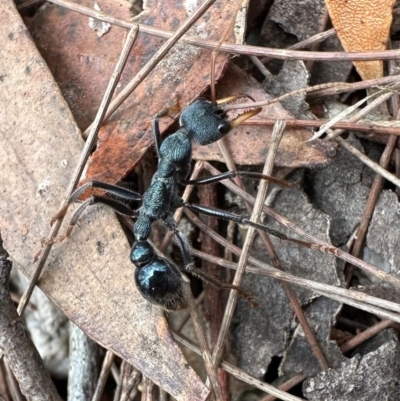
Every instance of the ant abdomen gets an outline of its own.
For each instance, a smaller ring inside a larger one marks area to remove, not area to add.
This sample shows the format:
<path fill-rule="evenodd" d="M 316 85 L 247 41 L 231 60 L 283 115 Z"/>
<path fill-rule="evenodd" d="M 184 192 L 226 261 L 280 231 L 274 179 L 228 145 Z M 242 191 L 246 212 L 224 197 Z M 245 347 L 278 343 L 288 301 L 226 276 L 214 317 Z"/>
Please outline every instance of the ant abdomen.
<path fill-rule="evenodd" d="M 146 241 L 139 241 L 134 244 L 131 254 L 131 261 L 136 266 L 135 275 L 135 282 L 138 289 L 142 296 L 151 303 L 158 305 L 167 310 L 177 310 L 186 308 L 186 303 L 184 299 L 181 274 L 177 266 L 169 259 L 158 256 L 155 252 L 151 244 Z"/>

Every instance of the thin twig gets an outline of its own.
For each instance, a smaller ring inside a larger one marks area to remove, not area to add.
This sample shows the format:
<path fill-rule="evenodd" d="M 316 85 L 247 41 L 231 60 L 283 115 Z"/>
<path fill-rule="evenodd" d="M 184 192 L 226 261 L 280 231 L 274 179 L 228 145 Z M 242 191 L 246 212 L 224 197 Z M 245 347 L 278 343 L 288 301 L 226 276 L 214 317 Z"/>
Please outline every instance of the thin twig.
<path fill-rule="evenodd" d="M 31 339 L 26 333 L 25 326 L 16 309 L 10 296 L 9 287 L 9 282 L 12 265 L 7 252 L 3 247 L 3 241 L 0 235 L 0 349 L 4 352 L 5 360 L 12 371 L 19 384 L 22 394 L 24 394 L 28 400 L 35 401 L 41 401 L 45 400 L 56 401 L 61 401 L 54 384 L 44 366 L 40 356 Z"/>
<path fill-rule="evenodd" d="M 141 373 L 135 368 L 130 364 L 124 360 L 123 360 L 121 364 L 120 373 L 120 377 L 118 385 L 114 395 L 114 401 L 127 401 L 131 400 L 130 395 L 134 388 L 137 387 L 141 377 Z"/>
<path fill-rule="evenodd" d="M 121 91 L 110 104 L 110 105 L 105 116 L 105 120 L 111 116 L 126 99 L 153 70 L 166 55 L 170 50 L 210 7 L 214 4 L 216 0 L 205 0 L 198 9 L 196 9 L 190 17 L 181 24 L 177 30 L 155 53 L 151 58 L 125 87 Z M 85 136 L 90 128 L 90 127 L 82 134 Z M 140 29 L 142 30 L 142 24 Z"/>
<path fill-rule="evenodd" d="M 25 401 L 25 397 L 22 394 L 20 388 L 16 379 L 8 363 L 5 363 L 5 368 L 7 375 L 8 382 L 8 386 L 10 390 L 12 398 L 13 401 Z"/>
<path fill-rule="evenodd" d="M 335 129 L 339 129 L 349 131 L 355 131 L 378 134 L 395 135 L 400 137 L 400 122 L 394 121 L 370 121 L 361 123 L 345 120 L 336 123 L 330 128 Z M 316 128 L 327 123 L 330 120 L 310 120 L 286 119 L 284 121 L 287 127 Z M 273 126 L 276 120 L 272 119 L 261 119 L 263 120 L 250 119 L 250 120 L 243 122 L 242 125 L 247 126 Z"/>
<path fill-rule="evenodd" d="M 99 373 L 99 355 L 100 346 L 86 335 L 80 328 L 71 322 L 70 327 L 69 352 L 68 390 L 68 400 L 74 400 L 87 401 L 91 400 L 95 390 L 96 383 Z"/>
<path fill-rule="evenodd" d="M 61 209 L 67 205 L 66 200 L 73 192 L 79 181 L 85 165 L 96 142 L 98 133 L 106 111 L 118 82 L 127 59 L 136 37 L 137 33 L 137 29 L 132 29 L 129 33 L 125 41 L 121 54 L 107 88 L 93 124 L 89 137 L 85 144 L 76 168 L 66 191 L 66 197 L 62 204 Z M 50 239 L 41 255 L 38 265 L 31 279 L 28 287 L 25 291 L 18 306 L 18 313 L 21 315 L 24 311 L 46 262 L 52 247 L 53 243 L 51 239 L 55 238 L 61 226 L 63 218 L 60 218 L 54 225 L 51 230 L 48 238 Z"/>
<path fill-rule="evenodd" d="M 341 352 L 344 354 L 358 346 L 367 340 L 371 338 L 385 329 L 393 326 L 393 320 L 383 320 L 378 323 L 370 327 L 346 342 L 340 348 Z"/>
<path fill-rule="evenodd" d="M 277 389 L 284 391 L 289 391 L 290 389 L 304 381 L 307 377 L 307 375 L 301 375 L 301 374 L 293 377 L 288 380 L 280 385 Z M 269 395 L 260 399 L 259 401 L 272 401 L 276 400 L 277 397 L 273 395 Z"/>
<path fill-rule="evenodd" d="M 149 378 L 145 377 L 143 377 L 143 387 L 141 401 L 153 401 L 153 395 L 154 383 Z"/>
<path fill-rule="evenodd" d="M 213 362 L 216 367 L 218 365 L 223 353 L 224 346 L 228 333 L 230 324 L 236 304 L 238 295 L 236 291 L 230 291 L 230 292 L 224 316 L 219 335 L 218 340 L 213 351 Z M 263 175 L 272 175 L 272 172 L 275 158 L 279 143 L 285 128 L 285 124 L 278 120 L 273 131 L 268 154 L 263 171 Z M 250 227 L 248 231 L 239 262 L 235 277 L 233 281 L 233 285 L 240 286 L 244 273 L 248 258 L 248 254 L 256 232 L 254 228 Z M 254 209 L 251 217 L 251 221 L 257 222 L 260 218 L 265 198 L 269 183 L 268 181 L 262 181 L 260 184 Z"/>
<path fill-rule="evenodd" d="M 208 346 L 204 330 L 200 320 L 195 301 L 192 294 L 190 286 L 190 280 L 186 275 L 182 274 L 184 296 L 187 301 L 190 312 L 195 330 L 197 339 L 198 339 L 201 351 L 201 355 L 204 362 L 207 373 L 214 395 L 217 401 L 223 401 L 223 397 L 221 388 L 218 381 L 217 370 L 213 365 L 210 350 Z"/>
<path fill-rule="evenodd" d="M 334 28 L 331 29 L 317 34 L 286 48 L 289 50 L 295 50 L 308 48 L 316 43 L 319 43 L 336 34 L 336 32 Z M 265 64 L 271 60 L 273 59 L 270 57 L 264 57 L 260 59 L 261 63 Z"/>
<path fill-rule="evenodd" d="M 400 179 L 394 175 L 390 173 L 384 168 L 383 168 L 377 163 L 373 161 L 369 158 L 363 153 L 341 137 L 334 139 L 345 149 L 369 167 L 374 171 L 395 185 L 400 188 Z"/>
<path fill-rule="evenodd" d="M 262 275 L 276 279 L 283 280 L 293 284 L 298 285 L 324 296 L 377 315 L 383 318 L 393 320 L 399 323 L 400 315 L 400 304 L 371 296 L 362 292 L 341 288 L 311 280 L 301 278 L 282 271 L 253 257 L 249 257 L 249 261 L 253 266 L 246 266 L 246 272 L 256 274 Z M 207 229 L 192 211 L 185 210 L 185 213 L 192 222 L 218 242 L 229 249 L 233 253 L 240 256 L 241 249 L 229 243 L 222 237 L 216 233 Z M 235 263 L 229 262 L 224 259 L 212 256 L 193 249 L 192 252 L 193 255 L 224 267 L 236 270 L 237 266 Z"/>
<path fill-rule="evenodd" d="M 223 43 L 219 49 L 221 51 L 234 54 L 240 54 L 262 56 L 285 60 L 301 60 L 305 61 L 309 60 L 338 62 L 343 61 L 393 60 L 400 58 L 400 50 L 373 51 L 365 52 L 316 52 L 269 48 L 263 47 Z M 128 29 L 138 25 L 141 32 L 168 39 L 176 33 L 156 28 L 131 22 L 110 16 L 101 11 L 97 11 L 66 0 L 47 0 L 51 3 L 56 4 L 69 9 L 105 22 Z M 209 40 L 205 40 L 198 37 L 190 37 L 185 35 L 182 39 L 185 43 L 213 50 L 218 45 L 218 41 Z"/>
<path fill-rule="evenodd" d="M 107 382 L 110 371 L 115 358 L 115 354 L 111 351 L 107 351 L 103 361 L 102 368 L 100 372 L 100 374 L 92 401 L 100 401 L 102 397 L 106 383 Z"/>
<path fill-rule="evenodd" d="M 358 257 L 361 251 L 371 218 L 384 182 L 383 175 L 378 174 L 374 179 L 367 202 L 364 209 L 357 235 L 353 246 L 351 250 L 351 254 L 356 257 Z M 381 156 L 379 165 L 385 172 L 391 159 L 391 156 L 396 145 L 398 139 L 395 135 L 391 135 Z M 345 280 L 348 286 L 353 273 L 353 267 L 345 265 Z M 398 95 L 392 98 L 393 108 L 396 115 L 396 120 L 400 119 L 398 103 Z"/>
<path fill-rule="evenodd" d="M 399 80 L 399 75 L 393 74 L 393 75 L 377 78 L 367 80 L 363 81 L 349 83 L 345 83 L 341 86 L 335 86 L 329 87 L 311 92 L 307 95 L 307 99 L 311 99 L 328 96 L 332 96 L 337 95 L 343 93 L 366 89 L 377 86 L 378 87 L 391 84 Z"/>
<path fill-rule="evenodd" d="M 220 363 L 220 367 L 238 379 L 255 387 L 269 394 L 273 394 L 280 399 L 286 401 L 304 401 L 304 399 L 291 395 L 285 392 L 280 390 L 275 387 L 253 377 L 249 375 L 242 370 L 227 362 L 223 360 Z M 195 346 L 181 335 L 174 332 L 174 338 L 183 345 L 187 347 L 199 355 L 201 354 L 199 348 Z"/>
<path fill-rule="evenodd" d="M 389 274 L 366 262 L 359 259 L 342 250 L 322 241 L 315 237 L 307 233 L 302 229 L 264 204 L 263 210 L 266 214 L 274 219 L 284 226 L 293 230 L 295 233 L 304 238 L 312 244 L 311 247 L 325 253 L 331 254 L 345 261 L 353 264 L 363 270 L 375 276 L 380 279 L 388 282 L 397 288 L 400 288 L 400 280 L 398 277 Z M 248 194 L 229 180 L 222 181 L 222 183 L 229 189 L 247 202 L 254 204 L 255 198 Z M 220 174 L 221 172 L 206 162 L 204 166 L 212 175 Z"/>

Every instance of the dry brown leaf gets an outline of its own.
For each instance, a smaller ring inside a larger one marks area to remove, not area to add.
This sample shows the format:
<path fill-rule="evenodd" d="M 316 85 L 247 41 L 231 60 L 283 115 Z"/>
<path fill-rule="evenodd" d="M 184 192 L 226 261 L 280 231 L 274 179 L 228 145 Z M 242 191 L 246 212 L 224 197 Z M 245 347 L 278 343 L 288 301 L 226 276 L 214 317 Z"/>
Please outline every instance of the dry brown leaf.
<path fill-rule="evenodd" d="M 58 88 L 20 18 L 12 0 L 0 2 L 0 40 L 2 44 L 0 52 L 0 156 L 1 164 L 0 187 L 0 226 L 5 245 L 13 259 L 14 265 L 30 277 L 36 265 L 34 263 L 42 238 L 48 235 L 50 218 L 58 209 L 71 175 L 83 146 L 78 129 Z M 129 247 L 117 221 L 111 212 L 102 208 L 92 208 L 85 216 L 85 223 L 73 233 L 72 238 L 61 245 L 55 245 L 40 281 L 40 286 L 65 314 L 91 337 L 104 346 L 134 365 L 155 382 L 179 400 L 205 400 L 209 391 L 186 362 L 168 330 L 166 322 L 159 309 L 145 301 L 136 290 L 133 277 L 133 267 L 129 260 Z"/>
<path fill-rule="evenodd" d="M 345 50 L 349 52 L 380 50 L 386 49 L 389 38 L 390 28 L 392 21 L 392 9 L 396 0 L 326 0 L 327 7 L 334 27 L 341 42 Z M 383 63 L 379 60 L 359 62 L 353 62 L 356 68 L 363 80 L 377 78 L 383 76 Z"/>
<path fill-rule="evenodd" d="M 68 104 L 80 129 L 84 130 L 92 123 L 111 75 L 117 62 L 126 34 L 126 30 L 113 25 L 106 35 L 100 36 L 89 27 L 90 18 L 59 6 L 49 4 L 45 7 L 41 7 L 36 13 L 28 28 L 42 56 L 46 62 L 60 88 L 62 93 Z M 126 20 L 131 20 L 130 5 L 126 0 L 98 0 L 96 3 L 104 13 Z M 93 9 L 93 1 L 74 1 Z M 130 70 L 130 63 L 125 70 L 125 75 Z"/>
<path fill-rule="evenodd" d="M 179 42 L 127 100 L 117 112 L 100 131 L 98 147 L 91 157 L 86 179 L 102 180 L 113 183 L 117 182 L 133 169 L 153 142 L 153 134 L 150 129 L 151 121 L 154 115 L 167 107 L 174 106 L 178 101 L 182 108 L 206 89 L 210 83 L 211 51 Z M 205 39 L 219 40 L 237 12 L 239 1 L 218 0 L 215 4 L 195 25 L 187 34 Z M 187 12 L 193 7 L 191 3 L 172 0 L 155 2 L 150 11 L 143 13 L 134 20 L 162 29 L 173 30 L 187 18 Z M 160 39 L 140 34 L 133 49 L 135 63 L 131 70 L 131 78 L 155 52 L 160 46 Z M 220 77 L 227 63 L 228 55 L 219 53 L 216 62 L 216 80 Z M 163 131 L 172 124 L 171 119 L 162 119 L 160 126 Z M 234 42 L 233 31 L 226 39 Z M 129 82 L 126 74 L 122 86 Z"/>
<path fill-rule="evenodd" d="M 150 127 L 151 119 L 155 114 L 177 102 L 183 107 L 190 101 L 201 94 L 210 83 L 211 51 L 179 42 L 157 67 L 125 102 L 103 127 L 100 132 L 98 146 L 91 159 L 86 178 L 116 183 L 132 170 L 152 143 L 153 137 Z M 40 17 L 36 18 L 31 27 L 31 31 L 43 53 L 46 60 L 57 81 L 62 83 L 61 87 L 67 99 L 73 100 L 71 108 L 84 128 L 93 119 L 95 111 L 94 105 L 100 104 L 101 97 L 112 71 L 121 49 L 124 30 L 114 27 L 105 35 L 100 38 L 93 32 L 87 33 L 88 17 L 67 11 L 60 12 L 61 7 L 51 6 L 43 10 Z M 152 2 L 147 1 L 147 10 L 134 19 L 135 21 L 162 29 L 173 31 L 187 18 L 188 11 L 194 8 L 191 3 L 174 0 Z M 190 35 L 219 40 L 236 13 L 240 1 L 219 0 L 189 32 Z M 140 33 L 135 43 L 120 82 L 120 91 L 145 64 L 163 43 L 162 39 Z M 127 7 L 122 8 L 112 2 L 103 0 L 98 3 L 103 12 L 119 17 Z M 216 68 L 216 78 L 220 77 L 228 59 L 228 55 L 222 53 L 217 57 Z M 171 119 L 163 119 L 161 126 L 163 131 L 172 124 Z M 91 6 L 89 0 L 78 0 L 80 4 Z M 226 40 L 235 42 L 232 31 Z M 89 107 L 86 106 L 85 96 L 89 101 Z M 130 19 L 124 14 L 123 19 Z M 48 35 L 49 30 L 54 34 Z"/>
<path fill-rule="evenodd" d="M 336 153 L 334 144 L 325 141 L 317 140 L 310 143 L 305 142 L 312 137 L 312 130 L 301 128 L 287 128 L 278 149 L 275 161 L 276 166 L 295 167 L 313 166 L 329 164 Z M 264 163 L 269 147 L 272 130 L 272 126 L 251 126 L 249 121 L 249 125 L 240 126 L 226 137 L 226 143 L 235 163 L 241 165 L 258 165 Z M 218 97 L 224 97 L 232 94 L 232 88 L 235 88 L 236 93 L 245 93 L 257 100 L 271 98 L 255 80 L 251 79 L 237 68 L 230 67 L 224 77 L 223 81 L 218 87 Z M 193 158 L 197 160 L 219 161 L 224 162 L 223 157 L 216 143 L 204 146 L 193 143 Z M 254 119 L 262 122 L 263 118 L 268 119 L 288 119 L 294 117 L 279 103 L 273 103 L 262 110 Z"/>

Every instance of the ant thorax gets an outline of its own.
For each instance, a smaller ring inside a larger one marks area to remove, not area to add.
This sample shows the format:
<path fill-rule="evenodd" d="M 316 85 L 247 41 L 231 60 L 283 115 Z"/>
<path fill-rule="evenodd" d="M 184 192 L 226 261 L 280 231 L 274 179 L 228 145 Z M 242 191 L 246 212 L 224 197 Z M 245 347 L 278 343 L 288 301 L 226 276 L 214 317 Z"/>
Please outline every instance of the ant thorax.
<path fill-rule="evenodd" d="M 160 158 L 156 175 L 160 178 L 167 178 L 174 177 L 175 181 L 178 182 L 186 178 L 190 170 L 191 155 L 192 151 L 191 141 L 185 130 L 181 128 L 175 133 L 166 138 L 161 144 L 159 152 Z"/>

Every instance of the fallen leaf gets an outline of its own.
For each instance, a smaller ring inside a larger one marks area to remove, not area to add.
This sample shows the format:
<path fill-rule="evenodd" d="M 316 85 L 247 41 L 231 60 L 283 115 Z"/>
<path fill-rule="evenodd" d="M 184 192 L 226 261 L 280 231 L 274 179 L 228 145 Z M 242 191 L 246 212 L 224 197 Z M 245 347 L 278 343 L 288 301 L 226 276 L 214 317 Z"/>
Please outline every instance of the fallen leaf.
<path fill-rule="evenodd" d="M 151 120 L 154 115 L 167 107 L 172 107 L 177 101 L 182 107 L 206 90 L 210 82 L 211 51 L 179 42 L 154 70 L 106 123 L 100 131 L 97 149 L 92 155 L 87 173 L 87 179 L 94 179 L 114 183 L 118 182 L 132 170 L 153 142 L 153 136 L 150 127 Z M 41 16 L 37 18 L 31 29 L 39 47 L 45 50 L 44 55 L 57 81 L 67 83 L 73 98 L 88 97 L 92 105 L 98 105 L 113 68 L 121 50 L 123 30 L 118 28 L 112 30 L 101 38 L 84 37 L 87 26 L 87 17 L 61 9 L 54 6 L 44 10 Z M 145 10 L 133 21 L 162 29 L 174 31 L 194 10 L 192 2 L 169 1 L 150 1 L 144 4 Z M 207 12 L 189 32 L 191 36 L 219 40 L 227 27 L 236 14 L 238 3 L 225 0 L 218 0 L 214 6 Z M 139 34 L 121 78 L 119 90 L 125 87 L 135 74 L 143 67 L 162 44 L 164 39 L 140 33 Z M 86 127 L 94 117 L 95 107 L 87 108 L 83 99 L 79 99 L 71 108 L 78 117 L 81 127 Z M 220 53 L 215 61 L 216 80 L 220 77 L 230 56 Z M 99 1 L 100 8 L 109 14 L 119 17 L 121 13 L 117 6 L 104 1 Z M 170 119 L 163 119 L 160 126 L 163 131 L 173 123 Z M 236 42 L 232 31 L 225 40 Z M 79 0 L 79 3 L 89 6 L 89 0 Z M 54 35 L 47 35 L 50 28 Z M 67 36 L 70 40 L 59 40 Z"/>
<path fill-rule="evenodd" d="M 200 95 L 210 84 L 210 69 L 211 51 L 186 44 L 178 42 L 147 78 L 103 127 L 99 134 L 99 145 L 91 157 L 86 179 L 94 179 L 114 183 L 120 180 L 133 169 L 153 142 L 153 134 L 150 128 L 151 120 L 155 114 L 168 107 L 174 106 L 177 101 L 184 107 L 189 102 Z M 220 39 L 228 25 L 235 16 L 238 3 L 225 0 L 219 0 L 195 25 L 187 34 L 205 39 Z M 134 20 L 161 29 L 174 30 L 193 10 L 192 3 L 170 1 L 155 2 L 151 12 L 146 11 Z M 131 71 L 133 76 L 155 52 L 161 40 L 140 34 L 132 51 L 135 56 L 135 65 Z M 220 54 L 217 58 L 215 69 L 216 79 L 220 77 L 228 59 L 227 54 Z M 162 119 L 160 125 L 162 132 L 172 124 L 171 119 Z M 234 41 L 232 31 L 226 40 Z M 126 75 L 123 87 L 128 81 Z"/>
<path fill-rule="evenodd" d="M 38 53 L 12 1 L 0 2 L 0 40 L 2 44 L 0 62 L 0 142 L 0 154 L 1 166 L 0 225 L 5 246 L 12 257 L 14 265 L 30 277 L 36 266 L 31 263 L 40 248 L 40 239 L 48 235 L 50 218 L 57 210 L 64 196 L 71 172 L 75 167 L 83 145 L 79 131 L 65 102 L 43 60 Z M 40 287 L 63 312 L 92 338 L 132 364 L 178 400 L 206 400 L 209 391 L 186 362 L 179 348 L 173 340 L 160 309 L 146 302 L 136 290 L 133 277 L 133 267 L 129 260 L 129 247 L 114 214 L 103 208 L 92 208 L 85 216 L 85 222 L 80 229 L 76 229 L 70 240 L 54 247 L 40 281 Z M 69 168 L 65 170 L 65 160 Z"/>
<path fill-rule="evenodd" d="M 278 148 L 275 163 L 278 166 L 294 167 L 322 165 L 329 164 L 336 153 L 334 144 L 319 140 L 312 143 L 304 143 L 313 136 L 311 130 L 302 128 L 287 128 Z M 249 121 L 249 125 L 240 126 L 226 136 L 226 143 L 234 162 L 239 165 L 255 165 L 264 164 L 271 138 L 272 127 L 262 126 L 251 126 Z M 218 97 L 222 98 L 232 94 L 232 87 L 236 93 L 245 93 L 257 100 L 272 99 L 256 81 L 250 78 L 238 69 L 233 67 L 228 69 L 221 84 L 218 88 Z M 217 161 L 224 162 L 223 157 L 216 143 L 204 146 L 193 143 L 193 158 L 197 160 Z M 288 119 L 294 117 L 279 103 L 273 103 L 265 108 L 253 119 L 261 123 L 264 119 Z"/>
<path fill-rule="evenodd" d="M 127 31 L 115 26 L 105 35 L 100 37 L 89 28 L 90 18 L 62 7 L 47 4 L 37 11 L 28 28 L 42 56 L 46 62 L 60 88 L 62 93 L 68 104 L 80 129 L 85 130 L 93 121 L 108 83 L 118 59 Z M 97 2 L 102 11 L 115 17 L 127 20 L 131 19 L 130 7 L 129 3 L 123 0 L 98 0 Z M 77 1 L 75 2 L 93 9 L 93 1 Z M 129 61 L 124 73 L 128 72 L 130 67 Z"/>
<path fill-rule="evenodd" d="M 348 52 L 382 50 L 386 49 L 389 38 L 390 28 L 392 21 L 392 9 L 396 0 L 326 0 L 326 4 L 334 27 L 341 42 L 344 48 Z M 372 61 L 363 61 L 353 62 L 356 68 L 363 80 L 377 78 L 383 76 L 383 64 L 381 60 L 374 60 Z"/>

